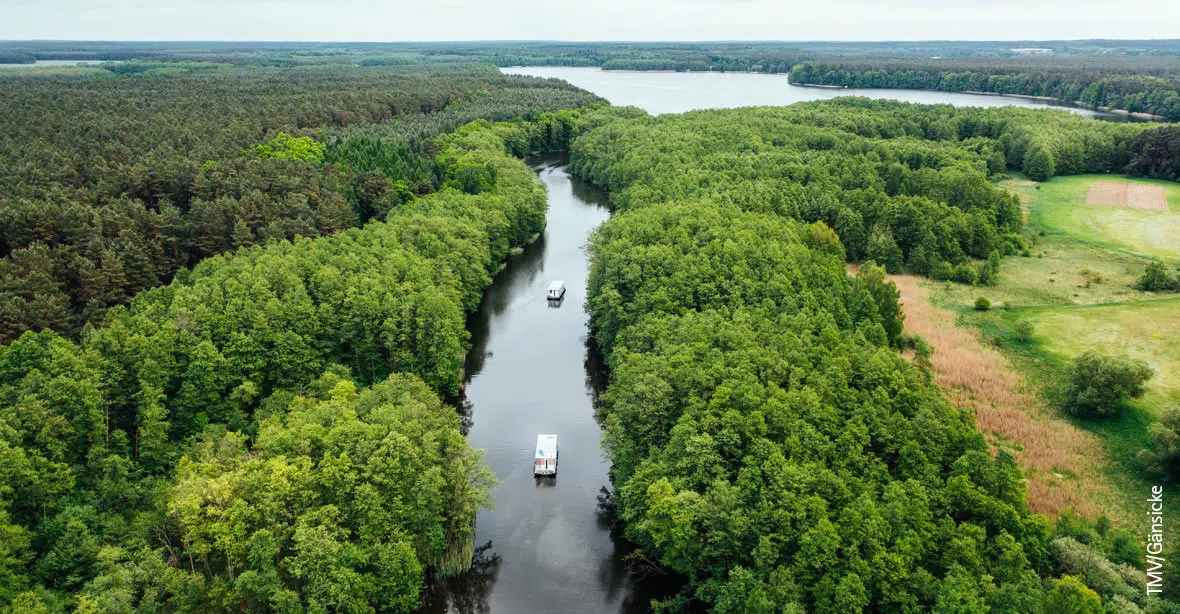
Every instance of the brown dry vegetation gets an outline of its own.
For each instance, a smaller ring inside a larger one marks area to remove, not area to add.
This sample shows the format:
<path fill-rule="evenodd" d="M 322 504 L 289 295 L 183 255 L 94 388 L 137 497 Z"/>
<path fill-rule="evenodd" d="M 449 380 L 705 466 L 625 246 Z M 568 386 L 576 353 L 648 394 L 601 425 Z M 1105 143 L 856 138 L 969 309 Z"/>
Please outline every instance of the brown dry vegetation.
<path fill-rule="evenodd" d="M 999 351 L 982 343 L 976 331 L 956 326 L 954 314 L 932 305 L 920 278 L 913 276 L 889 276 L 897 285 L 904 306 L 906 332 L 919 335 L 935 348 L 932 358 L 933 378 L 955 405 L 973 409 L 979 429 L 987 435 L 994 449 L 1010 452 L 1026 471 L 1029 503 L 1034 512 L 1055 516 L 1061 508 L 1069 507 L 1081 514 L 1094 518 L 1100 510 L 1096 502 L 1107 499 L 1111 489 L 1102 469 L 1107 464 L 1101 456 L 1102 447 L 1095 437 L 1054 416 L 1039 397 L 1025 392 L 1026 383 Z"/>
<path fill-rule="evenodd" d="M 1169 210 L 1164 189 L 1160 186 L 1125 182 L 1105 181 L 1093 181 L 1087 196 L 1087 204 L 1164 211 Z"/>

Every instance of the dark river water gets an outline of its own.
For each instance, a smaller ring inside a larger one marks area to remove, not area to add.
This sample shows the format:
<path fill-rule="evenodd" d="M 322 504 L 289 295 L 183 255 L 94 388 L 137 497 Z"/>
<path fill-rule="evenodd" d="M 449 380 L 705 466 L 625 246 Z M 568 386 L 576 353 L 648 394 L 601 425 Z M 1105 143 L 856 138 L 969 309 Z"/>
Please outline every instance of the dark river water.
<path fill-rule="evenodd" d="M 585 248 L 590 232 L 609 217 L 604 193 L 568 174 L 564 157 L 552 157 L 532 161 L 550 196 L 544 236 L 510 261 L 485 294 L 481 308 L 470 320 L 473 346 L 468 358 L 465 403 L 469 421 L 468 442 L 481 451 L 500 483 L 494 490 L 495 509 L 479 515 L 476 532 L 477 556 L 474 570 L 436 590 L 427 612 L 555 613 L 560 612 L 646 612 L 651 598 L 667 588 L 668 580 L 659 577 L 640 580 L 628 573 L 621 560 L 628 550 L 625 544 L 612 538 L 610 519 L 600 511 L 599 494 L 609 485 L 593 403 L 601 377 L 594 347 L 587 345 L 587 316 L 584 305 L 588 261 Z M 556 478 L 533 478 L 532 469 L 536 436 L 541 433 L 557 433 L 561 460 Z M 568 291 L 559 307 L 549 306 L 544 293 L 552 280 L 564 281 Z"/>
<path fill-rule="evenodd" d="M 890 89 L 836 89 L 790 85 L 786 75 L 758 73 L 605 71 L 595 67 L 512 67 L 501 69 L 502 73 L 558 78 L 603 97 L 615 105 L 639 107 L 653 114 L 679 113 L 697 109 L 787 105 L 799 102 L 829 99 L 842 96 L 858 96 L 876 99 L 891 99 L 914 103 L 988 107 L 1015 106 L 1034 108 L 1059 108 L 1083 115 L 1116 121 L 1129 121 L 1126 115 L 1097 112 L 1024 98 L 918 90 Z"/>

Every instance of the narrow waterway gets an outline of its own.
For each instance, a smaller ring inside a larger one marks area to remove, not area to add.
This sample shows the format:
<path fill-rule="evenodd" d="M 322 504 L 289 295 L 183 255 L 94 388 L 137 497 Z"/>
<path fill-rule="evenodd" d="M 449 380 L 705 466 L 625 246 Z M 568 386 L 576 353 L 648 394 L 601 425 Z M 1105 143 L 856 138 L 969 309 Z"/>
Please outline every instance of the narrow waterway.
<path fill-rule="evenodd" d="M 472 571 L 437 588 L 431 598 L 427 612 L 549 613 L 562 612 L 646 612 L 650 598 L 666 587 L 659 577 L 641 581 L 628 573 L 622 561 L 628 547 L 611 535 L 611 523 L 600 507 L 600 496 L 608 482 L 608 467 L 600 447 L 600 428 L 594 417 L 594 392 L 601 383 L 595 352 L 587 343 L 587 316 L 584 306 L 588 268 L 586 245 L 590 232 L 609 217 L 604 193 L 568 174 L 565 157 L 550 157 L 534 161 L 534 168 L 550 194 L 546 230 L 541 238 L 509 261 L 486 292 L 480 310 L 471 317 L 472 347 L 468 360 L 465 407 L 470 445 L 484 451 L 486 460 L 500 482 L 494 491 L 496 509 L 479 515 L 476 530 L 477 559 Z M 557 433 L 561 459 L 557 478 L 534 478 L 532 471 L 534 444 L 539 433 Z M 560 306 L 549 306 L 544 293 L 552 280 L 563 280 L 568 290 Z"/>

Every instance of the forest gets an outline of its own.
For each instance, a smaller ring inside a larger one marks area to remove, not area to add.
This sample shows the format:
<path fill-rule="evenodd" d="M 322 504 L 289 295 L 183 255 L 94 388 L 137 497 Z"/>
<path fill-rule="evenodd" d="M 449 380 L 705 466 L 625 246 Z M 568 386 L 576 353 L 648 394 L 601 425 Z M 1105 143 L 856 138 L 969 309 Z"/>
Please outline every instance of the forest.
<path fill-rule="evenodd" d="M 1122 167 L 1134 129 L 1069 118 L 1063 112 L 1008 109 L 968 109 L 848 99 L 826 102 L 653 117 L 634 109 L 604 109 L 584 117 L 572 146 L 572 169 L 610 188 L 615 214 L 592 237 L 588 311 L 612 375 L 600 411 L 615 484 L 615 502 L 627 536 L 647 555 L 689 579 L 689 589 L 663 604 L 672 611 L 695 603 L 717 612 L 954 611 L 969 612 L 1175 612 L 1180 605 L 1143 594 L 1142 556 L 1137 537 L 1065 513 L 1054 522 L 1029 513 L 1021 470 L 1007 453 L 992 454 L 968 411 L 952 406 L 931 382 L 920 344 L 903 334 L 898 292 L 879 265 L 929 274 L 978 261 L 973 282 L 992 274 L 993 254 L 1020 251 L 1026 236 L 1015 200 L 987 179 L 1024 163 L 1024 141 L 1040 122 L 1057 123 L 1089 142 L 1076 168 Z M 896 350 L 917 347 L 916 360 L 905 360 Z M 850 276 L 845 263 L 868 261 Z"/>
<path fill-rule="evenodd" d="M 1080 103 L 1091 107 L 1115 109 L 1158 116 L 1171 121 L 1180 120 L 1180 58 L 1173 56 L 1140 57 L 1138 56 L 1069 58 L 939 59 L 824 58 L 795 65 L 790 72 L 791 83 L 862 88 L 894 88 L 986 93 L 1045 97 L 1069 104 Z"/>
<path fill-rule="evenodd" d="M 296 69 L 256 68 L 149 73 L 140 78 L 18 79 L 0 85 L 0 154 L 8 163 L 0 166 L 0 341 L 11 341 L 27 330 L 51 329 L 75 338 L 86 323 L 100 323 L 107 308 L 126 303 L 141 291 L 167 282 L 180 270 L 228 250 L 279 239 L 328 235 L 382 216 L 391 207 L 437 190 L 443 179 L 428 140 L 476 119 L 539 118 L 542 114 L 592 103 L 596 98 L 561 82 L 506 77 L 489 67 L 342 68 L 321 66 Z M 326 146 L 306 160 L 288 149 L 302 137 Z M 257 146 L 284 135 L 269 147 Z"/>
<path fill-rule="evenodd" d="M 740 205 L 744 209 L 766 211 L 807 222 L 822 222 L 837 233 L 850 262 L 872 259 L 891 272 L 909 271 L 933 277 L 987 285 L 995 278 L 999 256 L 1029 252 L 1016 198 L 988 181 L 1013 167 L 1040 181 L 1058 174 L 1120 170 L 1128 164 L 1130 141 L 1151 125 L 1098 122 L 1067 113 L 1008 108 L 989 109 L 910 105 L 896 101 L 842 100 L 719 113 L 692 112 L 668 121 L 640 117 L 615 121 L 613 130 L 594 130 L 576 142 L 573 168 L 587 178 L 612 190 L 612 202 L 652 204 L 689 198 Z M 681 172 L 679 156 L 695 155 L 690 172 Z M 736 114 L 742 121 L 727 124 L 727 114 Z"/>
<path fill-rule="evenodd" d="M 546 195 L 517 156 L 566 147 L 578 107 L 597 99 L 565 84 L 501 76 L 489 69 L 277 72 L 251 69 L 227 74 L 152 74 L 85 80 L 17 80 L 0 86 L 6 109 L 4 205 L 6 319 L 10 341 L 0 354 L 0 612 L 307 611 L 414 611 L 429 578 L 447 578 L 471 566 L 474 515 L 490 504 L 491 474 L 462 436 L 458 411 L 441 400 L 457 393 L 467 341 L 466 319 L 509 250 L 533 239 L 545 225 Z M 60 314 L 52 322 L 12 318 L 28 312 Z M 48 112 L 35 101 L 51 92 L 61 105 Z M 88 265 L 103 274 L 78 278 Z"/>
<path fill-rule="evenodd" d="M 886 274 L 911 273 L 973 290 L 997 283 L 1006 259 L 1033 259 L 1037 244 L 1017 197 L 996 183 L 1013 172 L 1041 182 L 1063 175 L 1118 172 L 1175 180 L 1178 164 L 1175 127 L 1095 121 L 1062 111 L 962 108 L 855 99 L 653 117 L 554 80 L 504 76 L 487 63 L 566 62 L 607 68 L 786 71 L 823 54 L 945 54 L 987 66 L 1008 65 L 1003 45 L 985 43 L 745 44 L 418 44 L 2 43 L 0 51 L 17 59 L 119 59 L 118 65 L 0 73 L 0 361 L 0 613 L 197 612 L 406 612 L 420 608 L 425 590 L 473 566 L 475 516 L 490 507 L 496 478 L 465 439 L 456 403 L 470 342 L 469 319 L 507 256 L 536 240 L 546 225 L 547 196 L 522 158 L 541 152 L 569 152 L 571 172 L 609 191 L 613 217 L 589 238 L 589 330 L 610 371 L 598 410 L 613 484 L 603 499 L 642 565 L 687 581 L 684 590 L 653 605 L 657 611 L 778 612 L 903 611 L 907 612 L 1179 613 L 1180 566 L 1169 564 L 1164 596 L 1147 596 L 1141 536 L 1067 511 L 1052 519 L 1031 512 L 1021 466 L 982 435 L 970 410 L 952 404 L 932 380 L 929 344 L 904 332 L 899 290 Z M 1129 49 L 1090 40 L 1052 47 L 1081 63 L 1171 66 L 1174 40 Z M 1143 276 L 1170 286 L 1172 271 L 1160 266 Z M 1172 468 L 1176 454 L 1148 458 Z"/>

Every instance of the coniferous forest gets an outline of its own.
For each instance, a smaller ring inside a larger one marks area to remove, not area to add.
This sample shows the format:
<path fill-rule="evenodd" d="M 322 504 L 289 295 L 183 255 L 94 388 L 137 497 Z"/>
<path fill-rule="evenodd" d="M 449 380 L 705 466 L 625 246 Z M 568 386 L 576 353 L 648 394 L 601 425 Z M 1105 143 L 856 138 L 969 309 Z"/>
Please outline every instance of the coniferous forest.
<path fill-rule="evenodd" d="M 1180 577 L 1174 564 L 1165 570 L 1174 592 L 1148 595 L 1141 537 L 1105 518 L 1032 513 L 1022 466 L 981 432 L 970 409 L 954 404 L 932 379 L 929 344 L 907 331 L 894 273 L 972 289 L 997 285 L 1010 258 L 1032 256 L 1038 241 L 1021 200 L 998 182 L 1016 172 L 1035 182 L 1088 173 L 1122 173 L 1171 180 L 1180 176 L 1174 126 L 1099 121 L 1058 110 L 920 105 L 859 98 L 658 116 L 610 103 L 560 80 L 502 75 L 493 65 L 529 61 L 634 69 L 764 70 L 857 86 L 979 90 L 978 74 L 953 87 L 896 59 L 879 79 L 867 58 L 852 73 L 816 59 L 822 53 L 929 53 L 912 47 L 633 46 L 459 45 L 355 46 L 347 52 L 307 45 L 300 56 L 280 43 L 230 51 L 215 44 L 3 44 L 0 62 L 55 58 L 127 60 L 100 66 L 0 74 L 0 613 L 193 612 L 410 612 L 420 608 L 427 590 L 473 567 L 476 515 L 490 508 L 497 478 L 465 438 L 459 407 L 471 321 L 499 269 L 546 229 L 547 194 L 524 159 L 540 153 L 568 153 L 571 173 L 608 191 L 612 217 L 589 237 L 588 330 L 610 374 L 596 409 L 611 474 L 607 502 L 635 560 L 681 581 L 678 591 L 650 604 L 656 611 L 776 612 L 1175 613 Z M 1130 74 L 1029 72 L 983 90 L 1042 95 L 1173 117 L 1173 48 L 1162 42 Z M 986 73 L 1010 74 L 991 46 L 932 42 Z M 1088 45 L 1063 46 L 1080 66 L 1093 59 Z"/>

